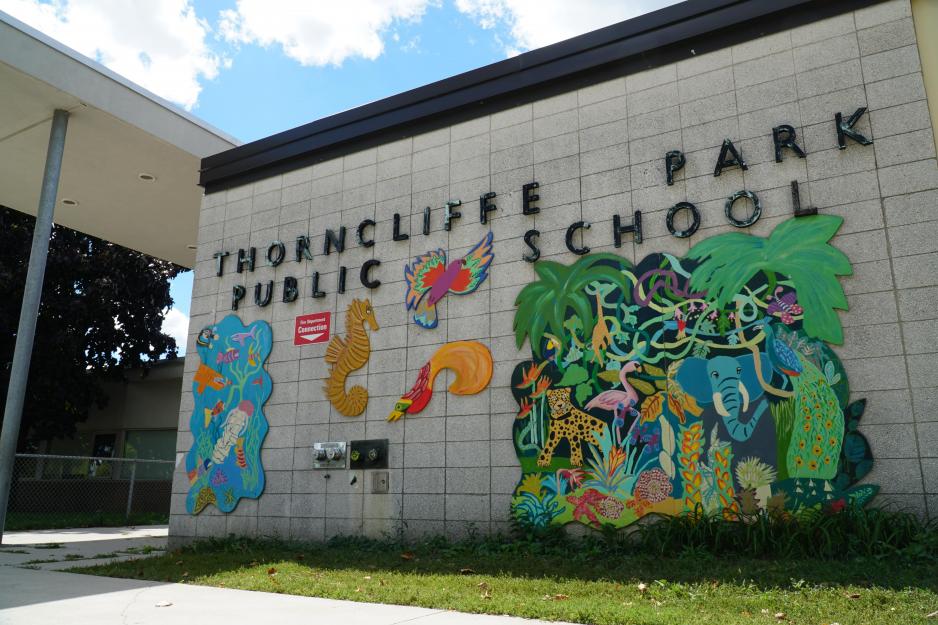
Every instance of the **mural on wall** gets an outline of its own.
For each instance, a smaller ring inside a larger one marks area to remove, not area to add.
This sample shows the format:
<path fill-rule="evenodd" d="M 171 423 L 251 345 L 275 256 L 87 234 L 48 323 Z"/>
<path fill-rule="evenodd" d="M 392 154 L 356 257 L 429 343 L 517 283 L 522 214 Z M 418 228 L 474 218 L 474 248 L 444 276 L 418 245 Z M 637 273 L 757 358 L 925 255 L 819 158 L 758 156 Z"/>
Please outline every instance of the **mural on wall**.
<path fill-rule="evenodd" d="M 415 323 L 430 330 L 438 325 L 437 303 L 449 293 L 464 295 L 474 292 L 487 277 L 489 267 L 494 257 L 492 249 L 492 232 L 490 231 L 465 257 L 448 262 L 446 253 L 441 249 L 425 253 L 405 267 L 406 295 L 407 310 L 412 310 Z"/>
<path fill-rule="evenodd" d="M 837 216 L 813 216 L 782 221 L 767 239 L 740 233 L 717 235 L 694 246 L 683 260 L 668 254 L 649 255 L 636 266 L 614 254 L 588 254 L 569 266 L 543 261 L 534 265 L 539 279 L 525 286 L 518 296 L 514 327 L 519 348 L 527 338 L 534 358 L 518 365 L 512 375 L 512 391 L 520 407 L 513 429 L 514 444 L 523 473 L 511 502 L 514 517 L 535 527 L 578 521 L 590 526 L 625 526 L 650 513 L 704 512 L 733 518 L 762 510 L 790 512 L 807 508 L 840 509 L 869 502 L 879 487 L 855 484 L 872 468 L 872 453 L 857 426 L 865 405 L 864 400 L 848 403 L 849 389 L 843 366 L 828 344 L 842 343 L 842 331 L 835 308 L 846 309 L 847 301 L 837 277 L 853 273 L 848 258 L 828 243 L 843 221 Z"/>
<path fill-rule="evenodd" d="M 438 374 L 444 369 L 450 369 L 454 374 L 454 379 L 448 388 L 449 392 L 458 395 L 472 395 L 480 392 L 489 385 L 493 370 L 493 360 L 489 349 L 478 341 L 456 341 L 442 345 L 421 369 L 416 382 L 411 389 L 396 402 L 386 421 L 397 421 L 406 414 L 416 414 L 422 411 L 430 401 L 433 391 L 433 384 Z"/>
<path fill-rule="evenodd" d="M 201 331 L 196 341 L 200 365 L 193 378 L 194 411 L 189 423 L 194 442 L 186 457 L 189 490 L 186 503 L 189 514 L 197 514 L 209 504 L 214 504 L 223 512 L 232 512 L 241 497 L 258 498 L 263 491 L 265 482 L 260 452 L 268 425 L 262 409 L 272 390 L 271 378 L 262 367 L 271 351 L 272 335 L 270 325 L 263 321 L 256 321 L 245 326 L 236 315 L 229 315 L 220 322 Z"/>
<path fill-rule="evenodd" d="M 379 329 L 370 300 L 366 299 L 362 300 L 354 299 L 346 311 L 346 339 L 335 335 L 330 340 L 325 357 L 326 362 L 332 366 L 324 388 L 327 399 L 341 414 L 351 417 L 360 415 L 365 411 L 368 401 L 368 392 L 364 387 L 356 385 L 346 390 L 346 379 L 350 373 L 365 366 L 370 357 L 371 348 L 368 334 L 365 329 L 366 323 L 372 332 Z"/>

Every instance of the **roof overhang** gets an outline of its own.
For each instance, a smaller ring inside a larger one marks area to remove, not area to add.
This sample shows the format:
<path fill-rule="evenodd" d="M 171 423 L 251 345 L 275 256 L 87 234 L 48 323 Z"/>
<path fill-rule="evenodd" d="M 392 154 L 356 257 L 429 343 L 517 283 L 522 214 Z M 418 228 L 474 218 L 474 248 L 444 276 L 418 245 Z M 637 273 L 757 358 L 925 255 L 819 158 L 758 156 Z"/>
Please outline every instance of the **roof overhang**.
<path fill-rule="evenodd" d="M 198 186 L 200 158 L 239 145 L 236 140 L 0 11 L 0 204 L 34 216 L 37 209 L 53 111 L 61 108 L 70 112 L 54 222 L 190 268 L 195 262 L 195 250 L 188 247 L 196 242 L 202 190 Z M 143 181 L 139 174 L 150 174 L 155 180 Z M 74 200 L 78 205 L 64 204 L 63 200 Z"/>
<path fill-rule="evenodd" d="M 691 0 L 674 5 L 558 43 L 331 116 L 203 159 L 200 183 L 210 193 L 329 159 L 341 154 L 409 136 L 626 74 L 650 69 L 876 3 L 883 0 Z"/>

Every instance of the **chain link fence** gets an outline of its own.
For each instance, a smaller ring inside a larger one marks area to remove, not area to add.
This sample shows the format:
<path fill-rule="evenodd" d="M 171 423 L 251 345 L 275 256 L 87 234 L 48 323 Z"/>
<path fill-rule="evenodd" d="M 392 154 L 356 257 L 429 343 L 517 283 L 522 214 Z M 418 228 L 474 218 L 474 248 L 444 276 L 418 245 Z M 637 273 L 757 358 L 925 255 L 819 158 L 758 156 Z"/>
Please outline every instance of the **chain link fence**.
<path fill-rule="evenodd" d="M 167 522 L 169 513 L 172 477 L 174 461 L 34 454 L 16 454 L 6 524 L 6 531 L 79 527 L 135 525 Z"/>

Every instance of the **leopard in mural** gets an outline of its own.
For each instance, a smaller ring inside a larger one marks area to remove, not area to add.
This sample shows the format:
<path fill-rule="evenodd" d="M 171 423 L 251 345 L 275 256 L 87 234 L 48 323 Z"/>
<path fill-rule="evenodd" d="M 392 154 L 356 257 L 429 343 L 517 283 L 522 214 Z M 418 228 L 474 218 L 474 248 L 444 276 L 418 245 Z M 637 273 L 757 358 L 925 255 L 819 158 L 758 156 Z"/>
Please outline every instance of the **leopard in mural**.
<path fill-rule="evenodd" d="M 598 446 L 599 442 L 596 437 L 596 432 L 601 432 L 606 425 L 603 421 L 588 414 L 574 407 L 570 399 L 571 387 L 547 390 L 548 403 L 551 416 L 548 439 L 537 461 L 538 466 L 547 467 L 552 459 L 553 452 L 562 439 L 566 438 L 571 446 L 570 463 L 574 466 L 582 466 L 583 460 L 581 443 L 584 439 Z"/>

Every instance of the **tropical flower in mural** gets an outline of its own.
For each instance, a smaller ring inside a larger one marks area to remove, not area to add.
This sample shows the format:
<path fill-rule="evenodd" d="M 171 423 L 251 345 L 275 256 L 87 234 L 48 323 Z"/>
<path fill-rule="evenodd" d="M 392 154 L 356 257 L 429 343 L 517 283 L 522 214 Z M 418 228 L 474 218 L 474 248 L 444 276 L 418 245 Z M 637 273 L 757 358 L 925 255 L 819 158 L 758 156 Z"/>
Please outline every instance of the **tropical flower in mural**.
<path fill-rule="evenodd" d="M 528 339 L 533 358 L 516 366 L 511 387 L 520 408 L 514 423 L 514 440 L 523 475 L 512 502 L 515 518 L 537 525 L 578 522 L 594 527 L 627 525 L 646 514 L 710 513 L 736 519 L 739 514 L 783 507 L 788 511 L 863 505 L 877 493 L 876 485 L 855 485 L 873 466 L 869 445 L 857 429 L 864 401 L 848 403 L 849 385 L 841 363 L 828 344 L 843 340 L 836 309 L 846 308 L 846 299 L 837 277 L 852 273 L 847 257 L 828 242 L 843 222 L 838 216 L 813 216 L 784 221 L 766 239 L 736 232 L 713 237 L 693 247 L 684 260 L 668 254 L 653 254 L 635 265 L 614 254 L 587 255 L 568 266 L 548 261 L 535 264 L 538 280 L 525 286 L 517 298 L 514 331 L 519 347 Z"/>

